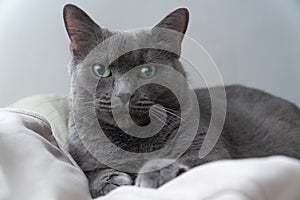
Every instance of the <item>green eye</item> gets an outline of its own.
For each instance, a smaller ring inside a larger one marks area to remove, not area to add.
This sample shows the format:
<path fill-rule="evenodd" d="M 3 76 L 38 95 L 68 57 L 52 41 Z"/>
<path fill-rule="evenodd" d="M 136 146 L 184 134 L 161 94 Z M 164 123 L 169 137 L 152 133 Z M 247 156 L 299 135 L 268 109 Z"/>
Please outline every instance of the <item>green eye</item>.
<path fill-rule="evenodd" d="M 104 66 L 99 64 L 95 64 L 94 66 L 93 64 L 93 72 L 98 76 L 102 78 L 105 78 L 111 75 L 111 71 L 110 70 L 107 66 Z"/>
<path fill-rule="evenodd" d="M 147 79 L 153 77 L 156 73 L 157 70 L 155 66 L 151 65 L 149 66 L 144 66 L 139 69 L 139 76 L 142 78 Z"/>

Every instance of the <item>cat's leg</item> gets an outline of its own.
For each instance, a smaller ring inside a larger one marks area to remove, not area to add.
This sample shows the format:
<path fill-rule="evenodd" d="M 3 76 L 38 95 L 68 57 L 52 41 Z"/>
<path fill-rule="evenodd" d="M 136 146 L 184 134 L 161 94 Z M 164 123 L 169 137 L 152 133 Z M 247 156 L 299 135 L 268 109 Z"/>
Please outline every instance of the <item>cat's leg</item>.
<path fill-rule="evenodd" d="M 130 175 L 129 175 L 125 173 L 121 172 L 111 169 L 104 169 L 106 170 L 101 170 L 95 173 L 89 174 L 87 174 L 89 181 L 89 185 L 91 194 L 93 198 L 94 198 L 105 195 L 106 194 L 120 186 L 125 185 L 133 185 L 133 181 Z"/>
<path fill-rule="evenodd" d="M 175 178 L 185 172 L 190 168 L 178 162 L 174 162 L 165 167 L 161 167 L 166 165 L 166 163 L 170 163 L 170 160 L 166 159 L 155 159 L 149 161 L 142 166 L 141 171 L 148 171 L 150 172 L 143 173 L 139 173 L 136 179 L 135 184 L 136 186 L 141 187 L 157 188 L 169 181 Z M 159 169 L 160 170 L 155 170 L 155 169 Z"/>

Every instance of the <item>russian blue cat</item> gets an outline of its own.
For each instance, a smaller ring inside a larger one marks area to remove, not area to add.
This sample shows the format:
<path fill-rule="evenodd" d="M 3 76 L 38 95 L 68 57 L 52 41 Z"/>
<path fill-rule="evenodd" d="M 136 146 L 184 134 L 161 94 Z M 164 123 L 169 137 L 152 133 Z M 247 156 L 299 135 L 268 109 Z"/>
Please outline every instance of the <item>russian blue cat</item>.
<path fill-rule="evenodd" d="M 79 118 L 87 124 L 93 120 L 87 111 L 90 107 L 95 110 L 97 121 L 111 142 L 128 152 L 143 153 L 152 152 L 161 148 L 175 136 L 181 123 L 187 132 L 193 129 L 190 125 L 194 119 L 183 113 L 179 100 L 185 102 L 188 106 L 187 111 L 192 111 L 195 105 L 189 103 L 188 95 L 190 91 L 186 83 L 167 73 L 161 65 L 167 65 L 185 77 L 185 70 L 180 61 L 181 43 L 188 26 L 189 16 L 188 10 L 184 8 L 179 8 L 168 15 L 151 29 L 143 29 L 123 32 L 111 31 L 96 24 L 84 11 L 73 5 L 66 5 L 64 9 L 64 21 L 71 42 L 70 47 L 73 56 L 69 68 L 72 81 L 71 85 L 69 135 L 67 146 L 68 150 L 87 176 L 90 186 L 90 190 L 93 197 L 104 195 L 115 188 L 124 185 L 133 185 L 156 188 L 194 167 L 207 162 L 224 159 L 233 159 L 268 156 L 273 155 L 286 155 L 300 159 L 300 110 L 296 105 L 262 91 L 238 85 L 225 86 L 227 107 L 225 121 L 220 138 L 210 153 L 204 158 L 199 158 L 199 150 L 210 122 L 212 106 L 209 91 L 218 92 L 223 87 L 215 87 L 207 89 L 198 89 L 194 91 L 197 96 L 198 104 L 201 112 L 197 129 L 197 133 L 188 149 L 176 160 L 171 162 L 167 153 L 164 158 L 141 161 L 136 161 L 141 170 L 148 172 L 142 173 L 131 173 L 117 170 L 108 166 L 96 159 L 86 147 L 79 136 L 78 130 L 84 130 L 84 125 L 77 125 L 74 118 Z M 118 112 L 118 107 L 126 107 L 135 124 L 145 128 L 151 121 L 151 115 L 159 121 L 165 118 L 165 125 L 158 133 L 148 138 L 132 136 L 124 133 L 123 129 L 130 129 L 131 125 L 128 120 L 122 120 L 123 112 Z M 123 54 L 108 65 L 106 61 L 119 54 L 123 46 L 139 44 L 144 42 L 172 46 L 172 52 L 160 49 L 149 48 L 137 49 Z M 98 131 L 88 127 L 82 137 L 89 141 L 91 147 L 94 151 L 105 152 L 103 141 L 97 139 Z M 138 81 L 151 80 L 160 80 L 175 85 L 177 96 L 167 88 L 161 85 L 152 83 L 143 85 L 131 93 L 132 86 Z M 157 32 L 154 28 L 163 28 L 180 33 L 182 36 L 172 38 L 164 37 Z M 86 107 L 74 107 L 72 102 L 81 99 L 88 99 Z M 131 79 L 122 78 L 122 75 L 131 70 L 135 70 Z M 117 114 L 121 119 L 117 125 L 112 113 L 112 108 L 116 109 Z M 119 99 L 119 105 L 111 103 L 112 95 Z M 94 85 L 97 86 L 93 94 L 89 89 Z M 153 108 L 153 105 L 161 105 L 164 109 L 164 113 L 160 107 Z M 118 157 L 111 151 L 111 158 Z M 124 160 L 116 160 L 122 166 Z M 111 41 L 107 42 L 109 38 L 116 38 Z M 73 109 L 78 109 L 75 113 Z"/>

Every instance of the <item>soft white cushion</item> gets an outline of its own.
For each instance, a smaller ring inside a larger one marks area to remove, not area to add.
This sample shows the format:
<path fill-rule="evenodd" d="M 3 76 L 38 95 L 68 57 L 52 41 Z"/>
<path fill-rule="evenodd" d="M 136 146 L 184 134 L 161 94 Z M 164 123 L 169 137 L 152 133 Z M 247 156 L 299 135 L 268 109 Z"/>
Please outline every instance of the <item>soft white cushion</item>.
<path fill-rule="evenodd" d="M 282 156 L 276 156 L 267 158 L 224 161 L 220 161 L 207 164 L 197 167 L 187 172 L 166 184 L 157 190 L 138 188 L 128 186 L 120 188 L 112 192 L 105 197 L 98 200 L 116 200 L 120 199 L 125 200 L 170 200 L 168 199 L 177 200 L 260 200 L 300 200 L 300 194 L 299 186 L 300 182 L 300 161 Z"/>
<path fill-rule="evenodd" d="M 55 94 L 40 94 L 42 95 L 37 95 L 23 98 L 16 102 L 6 107 L 8 108 L 28 110 L 37 113 L 45 118 L 51 125 L 52 131 L 57 140 L 64 144 L 68 133 L 68 127 L 67 129 L 69 111 L 66 97 L 59 96 Z"/>
<path fill-rule="evenodd" d="M 4 193 L 0 191 L 0 199 L 11 200 L 85 200 L 90 199 L 87 181 L 82 171 L 77 166 L 59 146 L 52 135 L 51 128 L 46 120 L 37 114 L 21 110 L 14 110 L 0 109 L 0 163 L 2 174 L 2 178 L 0 182 L 6 188 Z"/>

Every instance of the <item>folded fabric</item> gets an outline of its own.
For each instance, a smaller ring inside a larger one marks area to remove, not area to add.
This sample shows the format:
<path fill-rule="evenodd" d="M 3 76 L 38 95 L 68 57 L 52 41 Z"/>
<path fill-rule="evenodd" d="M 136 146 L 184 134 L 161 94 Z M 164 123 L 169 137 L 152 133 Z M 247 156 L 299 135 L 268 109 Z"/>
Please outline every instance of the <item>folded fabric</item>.
<path fill-rule="evenodd" d="M 214 162 L 197 167 L 187 172 L 156 190 L 130 187 L 131 186 L 122 187 L 110 193 L 105 197 L 100 198 L 97 200 L 116 200 L 120 199 L 125 200 L 177 200 L 261 200 L 300 200 L 300 192 L 299 188 L 300 182 L 300 161 L 282 156 L 274 156 L 274 157 L 254 159 L 223 161 Z"/>
<path fill-rule="evenodd" d="M 86 200 L 91 199 L 88 188 L 88 183 L 82 171 L 69 158 L 63 150 L 59 148 L 59 144 L 57 143 L 52 135 L 51 128 L 47 121 L 42 117 L 37 114 L 20 110 L 14 110 L 0 109 L 0 166 L 2 173 L 2 178 L 0 181 L 5 189 L 2 193 L 0 187 L 0 194 L 1 200 Z"/>
<path fill-rule="evenodd" d="M 51 125 L 53 134 L 57 140 L 64 144 L 67 137 L 68 130 L 67 125 L 68 127 L 68 119 L 69 111 L 68 106 L 67 97 L 59 96 L 55 94 L 39 94 L 41 95 L 36 95 L 28 97 L 23 98 L 12 104 L 7 106 L 6 108 L 18 109 L 27 110 L 31 112 L 37 113 L 45 118 Z"/>

